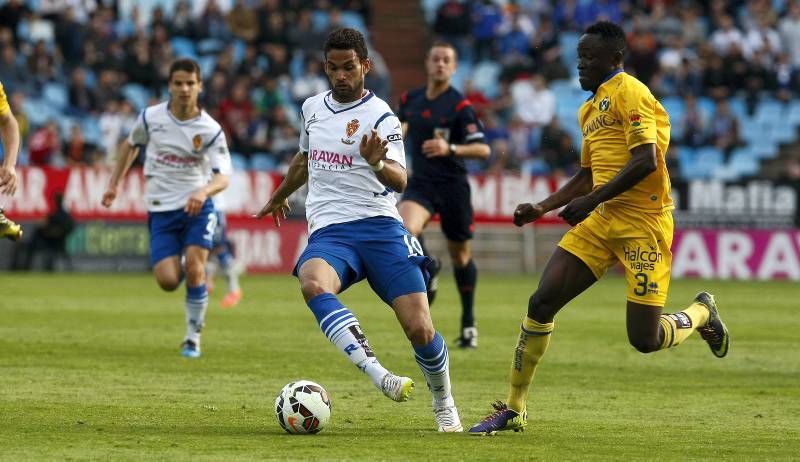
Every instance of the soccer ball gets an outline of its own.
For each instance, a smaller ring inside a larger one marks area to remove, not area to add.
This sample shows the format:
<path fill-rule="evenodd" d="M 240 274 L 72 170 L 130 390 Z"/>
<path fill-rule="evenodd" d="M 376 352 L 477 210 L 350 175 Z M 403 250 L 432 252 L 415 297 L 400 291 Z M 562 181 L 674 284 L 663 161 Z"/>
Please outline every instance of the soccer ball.
<path fill-rule="evenodd" d="M 306 380 L 301 380 L 285 385 L 275 400 L 275 411 L 278 422 L 282 428 L 291 434 L 315 434 L 322 430 L 329 422 L 331 411 L 330 399 L 326 390 L 320 385 L 314 382 Z"/>

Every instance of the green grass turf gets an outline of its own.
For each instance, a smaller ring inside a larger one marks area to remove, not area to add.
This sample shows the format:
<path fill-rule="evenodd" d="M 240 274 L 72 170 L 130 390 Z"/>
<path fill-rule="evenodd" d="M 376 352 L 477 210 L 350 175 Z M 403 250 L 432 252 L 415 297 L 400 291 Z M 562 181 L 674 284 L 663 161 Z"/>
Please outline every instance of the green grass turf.
<path fill-rule="evenodd" d="M 220 309 L 221 290 L 212 294 L 201 360 L 186 360 L 177 354 L 183 331 L 183 291 L 162 293 L 149 275 L 28 275 L 0 274 L 0 459 L 233 460 L 271 459 L 348 460 L 577 460 L 792 459 L 800 454 L 800 385 L 798 284 L 672 281 L 669 307 L 684 307 L 700 288 L 714 291 L 733 339 L 729 357 L 716 359 L 697 335 L 674 350 L 642 356 L 626 343 L 623 279 L 607 277 L 560 313 L 550 348 L 537 374 L 529 405 L 531 416 L 528 431 L 488 437 L 436 433 L 425 383 L 393 314 L 361 283 L 341 297 L 357 313 L 372 345 L 386 367 L 414 378 L 418 386 L 411 402 L 389 402 L 325 340 L 301 299 L 296 280 L 286 276 L 254 276 L 244 279 L 245 300 L 233 310 Z M 536 280 L 533 276 L 481 276 L 477 294 L 480 346 L 476 351 L 450 350 L 454 391 L 465 427 L 484 417 L 491 400 L 506 397 L 508 371 L 518 327 Z M 280 429 L 273 415 L 274 397 L 286 382 L 306 378 L 323 384 L 332 396 L 333 410 L 330 426 L 316 436 L 290 436 Z M 445 276 L 432 314 L 439 330 L 449 341 L 458 335 L 457 297 L 451 279 Z"/>

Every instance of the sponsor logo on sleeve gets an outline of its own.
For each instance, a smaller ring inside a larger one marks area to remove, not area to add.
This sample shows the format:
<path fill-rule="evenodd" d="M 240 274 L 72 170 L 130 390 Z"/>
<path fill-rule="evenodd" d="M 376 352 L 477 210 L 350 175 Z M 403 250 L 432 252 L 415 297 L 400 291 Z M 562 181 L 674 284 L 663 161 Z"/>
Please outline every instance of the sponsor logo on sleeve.
<path fill-rule="evenodd" d="M 640 114 L 636 110 L 633 110 L 629 111 L 629 121 L 632 127 L 639 127 L 641 124 L 641 120 L 642 118 Z"/>
<path fill-rule="evenodd" d="M 391 142 L 398 141 L 402 141 L 402 137 L 400 134 L 396 133 L 392 133 L 387 136 L 387 140 Z"/>

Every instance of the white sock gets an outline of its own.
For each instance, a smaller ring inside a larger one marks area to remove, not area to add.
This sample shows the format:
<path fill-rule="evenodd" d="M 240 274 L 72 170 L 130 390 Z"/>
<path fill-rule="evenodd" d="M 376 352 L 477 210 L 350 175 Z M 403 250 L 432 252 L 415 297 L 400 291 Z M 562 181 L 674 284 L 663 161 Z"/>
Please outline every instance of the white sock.
<path fill-rule="evenodd" d="M 447 348 L 443 338 L 437 331 L 433 339 L 429 344 L 422 347 L 415 347 L 415 356 L 418 364 L 426 379 L 427 384 L 429 388 L 433 398 L 434 407 L 453 405 L 453 399 L 451 395 L 451 384 L 449 374 L 449 357 Z"/>
<path fill-rule="evenodd" d="M 239 273 L 236 268 L 236 262 L 230 262 L 229 264 L 223 267 L 223 273 L 226 277 L 228 292 L 236 292 L 240 291 L 239 277 Z"/>

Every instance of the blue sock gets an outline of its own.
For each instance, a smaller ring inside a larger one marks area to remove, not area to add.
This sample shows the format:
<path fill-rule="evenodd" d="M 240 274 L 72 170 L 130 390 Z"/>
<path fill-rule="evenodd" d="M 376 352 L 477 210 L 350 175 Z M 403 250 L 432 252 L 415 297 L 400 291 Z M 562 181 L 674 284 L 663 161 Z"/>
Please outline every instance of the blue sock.
<path fill-rule="evenodd" d="M 357 367 L 368 375 L 376 386 L 380 387 L 381 380 L 388 371 L 380 365 L 369 345 L 366 336 L 361 330 L 358 320 L 350 310 L 343 306 L 336 296 L 330 293 L 323 293 L 308 301 L 308 305 L 315 317 L 320 328 L 325 336 Z"/>
<path fill-rule="evenodd" d="M 190 340 L 199 345 L 200 333 L 204 325 L 204 320 L 206 311 L 208 304 L 208 298 L 207 289 L 205 284 L 201 284 L 200 286 L 194 287 L 187 286 L 186 300 L 185 303 L 187 329 L 186 334 L 186 340 Z"/>
<path fill-rule="evenodd" d="M 451 398 L 451 387 L 449 375 L 449 360 L 447 347 L 443 338 L 437 331 L 430 343 L 421 347 L 414 347 L 415 354 L 415 358 L 426 379 L 427 384 L 435 400 L 441 402 Z"/>

